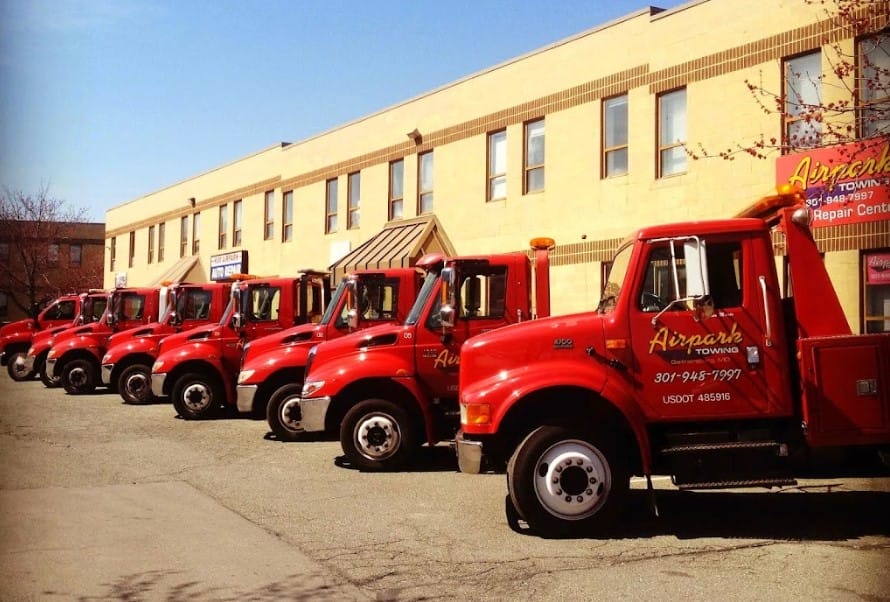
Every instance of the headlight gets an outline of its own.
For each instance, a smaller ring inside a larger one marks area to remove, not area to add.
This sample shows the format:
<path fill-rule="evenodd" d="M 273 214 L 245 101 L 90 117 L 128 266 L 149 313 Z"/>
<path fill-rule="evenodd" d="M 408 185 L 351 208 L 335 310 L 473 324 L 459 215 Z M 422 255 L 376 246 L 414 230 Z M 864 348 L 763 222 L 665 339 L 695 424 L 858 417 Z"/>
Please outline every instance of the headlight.
<path fill-rule="evenodd" d="M 110 359 L 110 355 L 106 353 L 103 357 L 101 361 L 102 364 L 106 364 L 109 363 Z"/>
<path fill-rule="evenodd" d="M 256 370 L 249 369 L 251 370 L 243 370 L 239 373 L 237 381 L 238 384 L 241 384 L 246 381 L 250 379 L 254 374 Z"/>
<path fill-rule="evenodd" d="M 55 358 L 57 354 L 57 350 L 55 348 L 51 348 L 49 352 L 48 351 L 47 359 L 53 359 Z"/>
<path fill-rule="evenodd" d="M 324 386 L 325 381 L 306 381 L 303 386 L 301 394 L 301 397 L 306 398 L 312 395 Z"/>
<path fill-rule="evenodd" d="M 152 369 L 152 373 L 156 373 L 160 372 L 161 368 L 163 367 L 164 363 L 163 361 L 157 361 L 153 364 Z"/>
<path fill-rule="evenodd" d="M 304 371 L 304 374 L 308 375 L 316 354 L 317 346 L 313 346 L 310 350 L 307 356 L 307 359 Z"/>

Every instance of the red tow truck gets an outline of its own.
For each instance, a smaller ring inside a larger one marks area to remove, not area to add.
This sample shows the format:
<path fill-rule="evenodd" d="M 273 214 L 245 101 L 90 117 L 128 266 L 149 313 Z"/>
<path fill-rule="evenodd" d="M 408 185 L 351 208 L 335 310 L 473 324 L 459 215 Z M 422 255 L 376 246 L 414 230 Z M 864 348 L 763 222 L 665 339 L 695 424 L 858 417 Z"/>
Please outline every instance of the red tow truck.
<path fill-rule="evenodd" d="M 157 357 L 161 339 L 171 334 L 210 324 L 218 324 L 228 302 L 231 283 L 216 282 L 200 284 L 186 283 L 172 284 L 169 288 L 168 311 L 161 321 L 113 334 L 108 341 L 107 350 L 101 361 L 101 383 L 118 391 L 125 402 L 133 404 L 147 403 L 153 399 L 151 392 L 151 366 Z"/>
<path fill-rule="evenodd" d="M 305 380 L 298 404 L 300 420 L 293 427 L 301 432 L 338 432 L 343 452 L 351 465 L 364 470 L 395 470 L 404 466 L 424 442 L 432 445 L 452 438 L 458 426 L 457 399 L 457 379 L 461 345 L 472 336 L 533 318 L 532 289 L 534 283 L 537 316 L 549 316 L 549 251 L 554 241 L 542 238 L 536 244 L 534 276 L 530 257 L 524 253 L 459 257 L 425 256 L 417 265 L 427 271 L 419 296 L 403 324 L 376 326 L 355 335 L 319 344 L 310 352 Z"/>
<path fill-rule="evenodd" d="M 7 366 L 9 376 L 15 381 L 23 381 L 32 378 L 34 374 L 32 370 L 25 370 L 24 359 L 31 344 L 32 336 L 39 332 L 56 328 L 64 328 L 72 326 L 80 312 L 81 298 L 80 294 L 69 294 L 60 296 L 50 302 L 36 317 L 15 321 L 0 327 L 0 366 Z"/>
<path fill-rule="evenodd" d="M 31 340 L 31 344 L 23 360 L 23 372 L 36 374 L 47 388 L 54 388 L 61 385 L 60 379 L 48 374 L 46 368 L 46 358 L 55 341 L 72 335 L 83 327 L 100 321 L 104 315 L 108 304 L 108 293 L 103 290 L 90 290 L 89 292 L 80 294 L 80 310 L 73 323 L 63 326 L 54 327 L 35 333 Z"/>
<path fill-rule="evenodd" d="M 215 417 L 224 406 L 236 406 L 236 381 L 243 348 L 246 343 L 300 324 L 315 323 L 321 319 L 329 294 L 329 273 L 305 269 L 295 277 L 277 278 L 261 278 L 245 275 L 234 275 L 228 306 L 217 324 L 199 327 L 165 337 L 161 342 L 157 358 L 152 366 L 151 379 L 152 393 L 157 397 L 171 397 L 176 413 L 187 421 Z"/>
<path fill-rule="evenodd" d="M 62 387 L 71 395 L 92 393 L 100 383 L 100 364 L 111 334 L 159 321 L 168 310 L 169 287 L 160 287 L 133 288 L 125 287 L 113 289 L 108 296 L 108 310 L 98 322 L 63 332 L 56 337 L 47 355 L 46 364 L 47 374 L 60 379 Z"/>
<path fill-rule="evenodd" d="M 244 347 L 237 388 L 237 411 L 266 415 L 269 426 L 279 441 L 294 441 L 301 432 L 294 426 L 299 424 L 298 406 L 295 402 L 301 392 L 308 353 L 312 346 L 327 340 L 332 340 L 376 325 L 404 322 L 417 296 L 422 282 L 422 271 L 411 268 L 393 268 L 378 270 L 362 270 L 350 273 L 343 279 L 334 293 L 322 319 L 318 324 L 305 324 L 249 342 Z"/>
<path fill-rule="evenodd" d="M 800 192 L 786 185 L 732 219 L 649 226 L 636 231 L 617 249 L 597 311 L 541 320 L 480 335 L 464 345 L 460 370 L 461 429 L 456 439 L 460 470 L 479 473 L 487 457 L 507 458 L 508 521 L 544 536 L 581 534 L 615 528 L 627 495 L 630 475 L 647 476 L 652 504 L 657 509 L 650 476 L 669 475 L 681 490 L 794 485 L 801 466 L 820 448 L 871 447 L 882 453 L 890 444 L 890 333 L 852 335 L 809 227 L 813 216 Z M 784 298 L 777 272 L 770 226 L 778 224 L 776 235 L 783 239 L 793 296 Z"/>

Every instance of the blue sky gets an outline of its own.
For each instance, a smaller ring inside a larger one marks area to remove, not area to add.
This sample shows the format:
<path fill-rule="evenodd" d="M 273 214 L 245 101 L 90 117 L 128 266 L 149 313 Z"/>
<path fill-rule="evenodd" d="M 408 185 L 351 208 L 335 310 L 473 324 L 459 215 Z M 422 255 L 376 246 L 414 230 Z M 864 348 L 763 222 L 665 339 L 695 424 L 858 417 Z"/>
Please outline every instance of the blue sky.
<path fill-rule="evenodd" d="M 51 196 L 76 207 L 87 207 L 90 221 L 104 222 L 104 210 L 283 141 L 295 142 L 648 6 L 645 0 L 390 0 L 386 1 L 330 0 L 201 1 L 191 0 L 0 0 L 0 188 L 35 193 L 45 185 Z M 682 4 L 677 0 L 654 2 L 665 9 Z"/>

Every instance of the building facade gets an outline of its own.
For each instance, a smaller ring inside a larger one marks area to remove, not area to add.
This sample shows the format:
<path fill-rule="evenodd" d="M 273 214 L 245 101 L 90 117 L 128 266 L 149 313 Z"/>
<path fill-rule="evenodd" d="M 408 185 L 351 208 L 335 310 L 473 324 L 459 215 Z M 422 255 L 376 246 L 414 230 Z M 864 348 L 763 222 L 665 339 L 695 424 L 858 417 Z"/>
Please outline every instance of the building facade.
<path fill-rule="evenodd" d="M 302 141 L 276 145 L 113 208 L 106 213 L 105 284 L 145 285 L 168 278 L 208 279 L 219 257 L 241 259 L 252 274 L 285 275 L 306 267 L 343 269 L 410 263 L 430 249 L 471 255 L 524 250 L 533 236 L 550 236 L 557 241 L 552 257 L 553 313 L 580 311 L 596 306 L 609 257 L 629 231 L 646 224 L 731 216 L 772 190 L 788 168 L 779 152 L 762 158 L 740 151 L 731 160 L 703 157 L 757 141 L 812 135 L 819 126 L 802 115 L 797 121 L 764 109 L 748 82 L 801 103 L 839 101 L 842 89 L 834 71 L 837 50 L 856 58 L 874 48 L 888 56 L 887 17 L 869 20 L 870 34 L 857 36 L 818 3 L 789 0 L 737 0 L 696 0 L 667 11 L 649 7 Z M 868 218 L 817 222 L 816 235 L 853 330 L 890 330 L 890 283 L 880 266 L 890 266 L 890 161 L 879 137 L 872 162 L 846 179 L 869 189 Z M 391 248 L 368 254 L 369 242 L 401 225 L 421 223 L 407 253 Z M 865 2 L 871 14 L 889 14 L 888 1 Z M 886 106 L 887 97 L 876 97 L 873 106 Z M 781 245 L 777 245 L 777 264 L 782 266 Z"/>

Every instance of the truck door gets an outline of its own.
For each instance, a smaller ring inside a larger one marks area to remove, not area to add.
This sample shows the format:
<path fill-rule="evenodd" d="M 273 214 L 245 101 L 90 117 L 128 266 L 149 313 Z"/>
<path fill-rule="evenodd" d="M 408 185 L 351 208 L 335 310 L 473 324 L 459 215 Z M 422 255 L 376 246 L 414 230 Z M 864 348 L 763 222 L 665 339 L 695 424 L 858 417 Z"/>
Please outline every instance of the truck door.
<path fill-rule="evenodd" d="M 427 383 L 433 397 L 457 397 L 460 346 L 470 337 L 507 324 L 506 297 L 507 267 L 486 265 L 461 266 L 456 272 L 456 304 L 453 328 L 448 336 L 443 337 L 440 312 L 441 304 L 441 279 L 434 293 L 434 302 L 428 305 L 429 310 L 422 324 L 416 331 L 416 366 L 422 380 Z"/>
<path fill-rule="evenodd" d="M 282 320 L 280 316 L 282 297 L 281 286 L 264 285 L 251 286 L 244 329 L 244 336 L 248 341 L 283 330 Z"/>
<path fill-rule="evenodd" d="M 647 414 L 654 419 L 695 419 L 763 416 L 777 413 L 783 405 L 779 401 L 787 398 L 788 384 L 786 362 L 778 347 L 785 342 L 779 336 L 771 348 L 764 345 L 763 311 L 754 277 L 751 273 L 753 240 L 729 239 L 725 236 L 707 239 L 683 238 L 648 243 L 644 271 L 637 275 L 635 292 L 629 312 L 636 381 Z M 705 252 L 688 258 L 691 249 L 684 244 L 691 241 L 699 247 L 704 244 Z M 701 284 L 709 290 L 698 290 Z"/>

